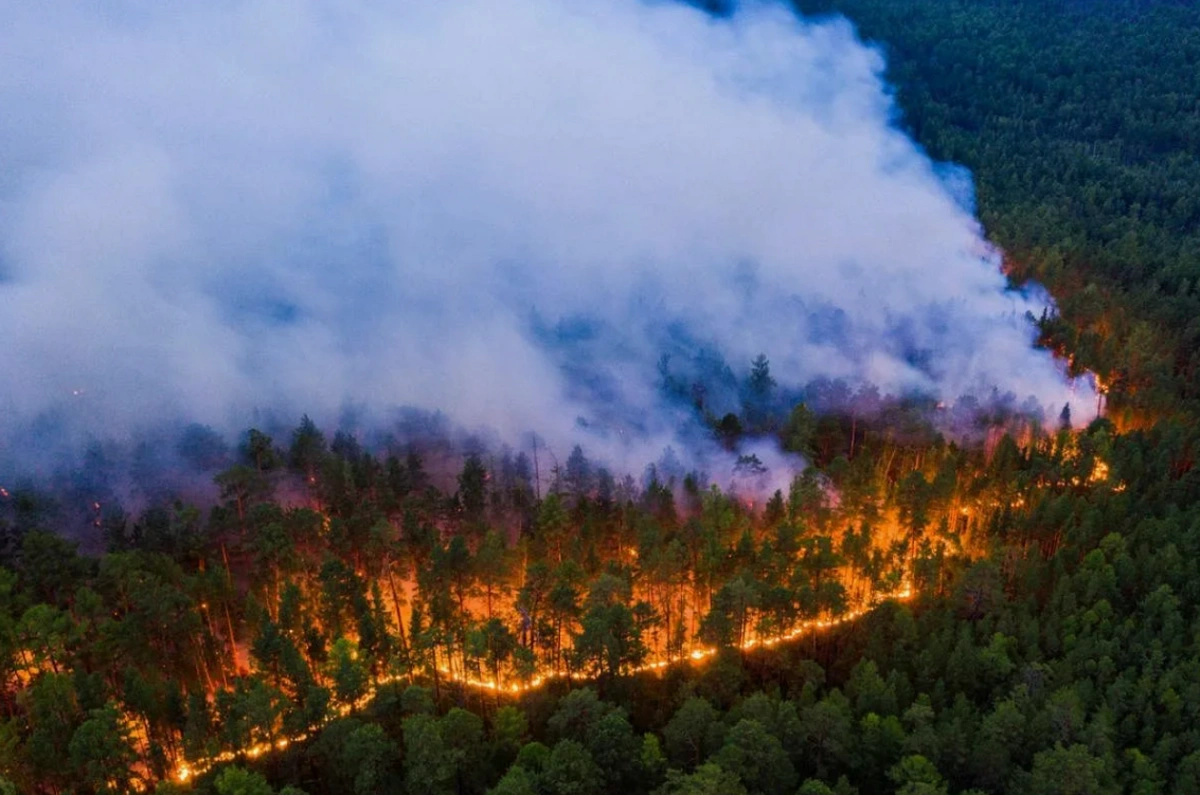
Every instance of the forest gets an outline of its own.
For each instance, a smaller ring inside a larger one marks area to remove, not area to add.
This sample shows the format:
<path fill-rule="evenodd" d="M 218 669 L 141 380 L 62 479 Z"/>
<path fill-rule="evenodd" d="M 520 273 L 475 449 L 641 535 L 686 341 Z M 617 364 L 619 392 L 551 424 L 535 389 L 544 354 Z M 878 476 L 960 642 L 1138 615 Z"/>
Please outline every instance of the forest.
<path fill-rule="evenodd" d="M 934 157 L 970 167 L 978 186 L 977 211 L 1014 279 L 1045 283 L 1060 310 L 1039 320 L 1043 343 L 1105 386 L 1105 416 L 1075 431 L 1068 415 L 1046 425 L 1015 409 L 974 410 L 821 381 L 781 408 L 765 357 L 740 366 L 741 411 L 716 418 L 695 407 L 717 445 L 767 439 L 811 464 L 775 491 L 760 460 L 743 454 L 735 483 L 717 483 L 668 452 L 644 473 L 611 472 L 579 446 L 560 462 L 535 443 L 523 450 L 422 438 L 369 448 L 351 432 L 323 430 L 305 416 L 294 428 L 250 429 L 232 446 L 206 428 L 189 429 L 185 449 L 212 481 L 212 505 L 165 493 L 132 514 L 116 494 L 7 485 L 0 497 L 0 793 L 188 792 L 245 795 L 397 792 L 466 795 L 941 793 L 1200 793 L 1200 405 L 1200 7 L 1190 3 L 1017 0 L 804 0 L 805 14 L 843 13 L 885 51 L 904 126 Z M 85 505 L 91 541 L 83 546 L 58 531 L 69 501 Z M 691 394 L 664 370 L 663 391 Z"/>

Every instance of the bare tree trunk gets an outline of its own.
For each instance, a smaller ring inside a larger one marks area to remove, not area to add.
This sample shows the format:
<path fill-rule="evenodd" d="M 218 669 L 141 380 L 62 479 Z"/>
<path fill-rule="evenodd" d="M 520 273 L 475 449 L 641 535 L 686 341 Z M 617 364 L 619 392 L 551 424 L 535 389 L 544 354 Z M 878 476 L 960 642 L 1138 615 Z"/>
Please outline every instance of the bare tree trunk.
<path fill-rule="evenodd" d="M 390 591 L 393 601 L 394 610 L 397 623 L 398 633 L 400 644 L 403 651 L 407 654 L 408 650 L 408 645 L 401 612 L 399 595 L 396 587 L 393 573 L 389 562 L 385 566 Z"/>

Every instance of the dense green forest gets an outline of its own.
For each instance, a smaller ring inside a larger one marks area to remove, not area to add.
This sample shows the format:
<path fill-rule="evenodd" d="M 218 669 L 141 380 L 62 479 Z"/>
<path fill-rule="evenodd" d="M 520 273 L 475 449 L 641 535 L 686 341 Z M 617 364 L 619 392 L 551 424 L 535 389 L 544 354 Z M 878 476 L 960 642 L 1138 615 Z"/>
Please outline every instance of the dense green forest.
<path fill-rule="evenodd" d="M 96 506 L 95 525 L 107 552 L 89 557 L 55 531 L 53 500 L 31 490 L 0 493 L 0 792 L 433 793 L 519 795 L 798 793 L 1200 793 L 1200 477 L 1196 470 L 1200 355 L 1200 5 L 1180 3 L 1053 3 L 1042 0 L 847 0 L 801 4 L 808 13 L 843 12 L 885 50 L 904 125 L 937 158 L 966 164 L 977 178 L 979 214 L 1015 277 L 1041 280 L 1059 301 L 1061 315 L 1042 319 L 1045 341 L 1079 368 L 1098 372 L 1109 391 L 1109 416 L 1079 433 L 1006 414 L 980 415 L 976 441 L 956 443 L 938 431 L 936 406 L 859 394 L 816 412 L 802 403 L 768 420 L 748 398 L 740 415 L 707 419 L 721 444 L 758 432 L 814 462 L 786 488 L 755 500 L 683 469 L 668 456 L 638 480 L 604 470 L 578 448 L 558 466 L 530 451 L 448 450 L 429 443 L 366 451 L 351 434 L 326 435 L 309 421 L 275 438 L 252 429 L 231 449 L 213 434 L 191 439 L 214 469 L 220 496 L 211 510 L 172 500 L 128 516 L 115 501 Z M 763 359 L 744 374 L 746 396 L 773 388 Z M 739 463 L 748 484 L 762 475 L 760 462 L 748 456 Z"/>

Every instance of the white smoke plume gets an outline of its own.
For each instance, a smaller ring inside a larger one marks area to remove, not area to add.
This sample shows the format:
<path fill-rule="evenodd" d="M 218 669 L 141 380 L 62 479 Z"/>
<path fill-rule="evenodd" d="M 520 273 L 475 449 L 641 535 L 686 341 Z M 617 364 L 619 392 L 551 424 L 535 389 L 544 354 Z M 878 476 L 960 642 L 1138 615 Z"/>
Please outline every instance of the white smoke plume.
<path fill-rule="evenodd" d="M 1026 312 L 1041 313 L 1045 300 L 1011 292 L 979 227 L 930 160 L 898 130 L 879 52 L 862 44 L 846 21 L 800 21 L 779 5 L 756 5 L 720 20 L 685 5 L 624 0 L 411 0 L 223 0 L 201 3 L 0 2 L 0 374 L 0 441 L 31 427 L 117 438 L 170 417 L 241 429 L 262 409 L 331 422 L 348 404 L 377 412 L 404 405 L 439 411 L 467 427 L 489 427 L 510 438 L 529 430 L 565 447 L 587 426 L 612 449 L 635 437 L 659 452 L 685 413 L 662 399 L 660 357 L 687 379 L 715 359 L 743 373 L 764 352 L 781 387 L 796 387 L 819 376 L 875 383 L 886 392 L 920 391 L 941 400 L 1009 392 L 1086 420 L 1093 394 L 1067 382 L 1048 352 L 1036 350 Z"/>

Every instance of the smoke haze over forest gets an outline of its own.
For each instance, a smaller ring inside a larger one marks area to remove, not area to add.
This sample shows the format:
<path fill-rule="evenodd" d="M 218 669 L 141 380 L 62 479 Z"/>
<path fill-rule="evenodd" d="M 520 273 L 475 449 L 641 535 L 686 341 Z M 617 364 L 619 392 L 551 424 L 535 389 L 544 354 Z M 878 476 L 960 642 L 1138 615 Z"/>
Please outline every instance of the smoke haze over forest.
<path fill-rule="evenodd" d="M 1077 423 L 1095 406 L 1090 386 L 1069 384 L 1025 317 L 1047 305 L 1040 291 L 1012 292 L 971 211 L 969 179 L 959 170 L 934 164 L 898 129 L 879 52 L 861 43 L 845 20 L 798 21 L 783 6 L 753 4 L 722 20 L 674 3 L 539 0 L 384 3 L 252 0 L 176 5 L 131 3 L 45 5 L 0 0 L 6 22 L 0 35 L 0 204 L 0 441 L 15 460 L 36 433 L 58 439 L 130 434 L 159 421 L 201 422 L 232 432 L 265 411 L 335 423 L 348 406 L 378 417 L 401 405 L 441 412 L 462 426 L 494 428 L 504 439 L 535 429 L 552 444 L 567 445 L 584 434 L 611 456 L 630 439 L 670 441 L 690 415 L 662 395 L 663 369 L 684 383 L 704 381 L 713 411 L 736 410 L 736 393 L 723 371 L 742 379 L 761 352 L 784 390 L 824 376 L 952 401 L 964 394 L 1033 396 L 1054 413 L 1071 401 Z"/>

